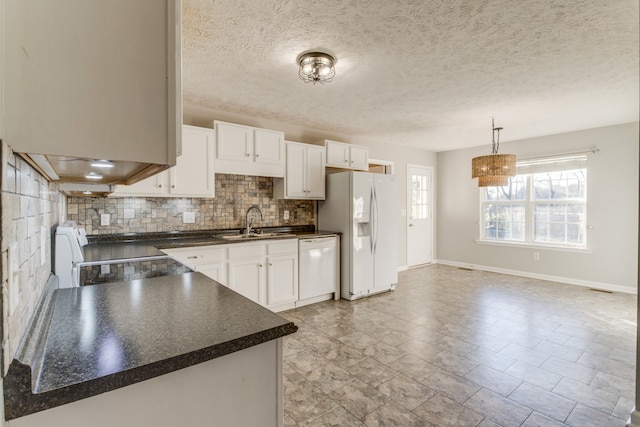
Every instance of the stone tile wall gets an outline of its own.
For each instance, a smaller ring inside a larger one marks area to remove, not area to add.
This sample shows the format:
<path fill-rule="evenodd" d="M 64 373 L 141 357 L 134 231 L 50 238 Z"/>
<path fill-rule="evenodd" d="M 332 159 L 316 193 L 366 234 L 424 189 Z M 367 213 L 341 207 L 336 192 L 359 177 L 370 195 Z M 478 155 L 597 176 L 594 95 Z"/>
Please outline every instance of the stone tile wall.
<path fill-rule="evenodd" d="M 133 197 L 121 198 L 69 197 L 67 203 L 67 211 L 68 219 L 76 221 L 79 227 L 84 227 L 89 235 L 107 234 L 156 232 L 236 228 L 245 227 L 245 211 L 252 205 L 258 205 L 264 214 L 264 220 L 260 222 L 258 213 L 253 213 L 255 227 L 315 224 L 315 202 L 296 200 L 273 200 L 273 178 L 225 174 L 216 174 L 216 195 L 215 199 L 193 198 L 145 198 Z M 183 224 L 183 212 L 196 212 L 196 222 L 192 224 Z M 100 214 L 110 213 L 110 226 L 100 226 Z M 284 210 L 290 211 L 290 220 L 284 221 Z"/>
<path fill-rule="evenodd" d="M 18 156 L 3 142 L 0 150 L 2 155 L 0 166 L 1 193 L 0 197 L 2 233 L 1 245 L 2 293 L 2 350 L 3 372 L 4 374 L 14 354 L 52 269 L 51 260 L 52 237 L 56 226 L 64 214 L 66 197 L 59 192 L 55 184 L 51 184 L 26 162 Z"/>

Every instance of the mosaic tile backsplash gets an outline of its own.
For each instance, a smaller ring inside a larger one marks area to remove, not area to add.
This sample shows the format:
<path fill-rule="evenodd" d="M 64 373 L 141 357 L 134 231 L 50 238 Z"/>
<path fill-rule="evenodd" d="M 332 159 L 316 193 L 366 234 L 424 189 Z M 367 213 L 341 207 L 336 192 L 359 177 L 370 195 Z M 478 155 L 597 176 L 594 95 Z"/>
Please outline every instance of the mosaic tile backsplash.
<path fill-rule="evenodd" d="M 137 197 L 115 198 L 87 197 L 69 197 L 67 201 L 67 219 L 76 221 L 79 227 L 84 227 L 89 235 L 178 231 L 236 228 L 245 227 L 245 211 L 252 205 L 258 205 L 263 212 L 264 220 L 260 221 L 258 213 L 252 212 L 253 227 L 261 227 L 291 225 L 313 225 L 315 220 L 315 202 L 300 200 L 275 200 L 273 196 L 273 178 L 225 174 L 216 174 L 216 197 L 212 199 L 198 198 L 143 198 Z M 183 212 L 195 212 L 196 223 L 183 223 Z M 110 226 L 101 226 L 101 214 L 110 214 Z M 284 220 L 284 210 L 289 210 L 290 220 Z"/>
<path fill-rule="evenodd" d="M 25 161 L 14 153 L 6 143 L 2 141 L 1 150 L 2 154 L 0 167 L 2 224 L 1 259 L 2 295 L 1 309 L 2 315 L 2 348 L 3 374 L 5 373 L 25 331 L 29 320 L 35 310 L 45 284 L 51 272 L 51 237 L 65 210 L 65 196 L 58 191 L 57 185 L 50 183 Z"/>

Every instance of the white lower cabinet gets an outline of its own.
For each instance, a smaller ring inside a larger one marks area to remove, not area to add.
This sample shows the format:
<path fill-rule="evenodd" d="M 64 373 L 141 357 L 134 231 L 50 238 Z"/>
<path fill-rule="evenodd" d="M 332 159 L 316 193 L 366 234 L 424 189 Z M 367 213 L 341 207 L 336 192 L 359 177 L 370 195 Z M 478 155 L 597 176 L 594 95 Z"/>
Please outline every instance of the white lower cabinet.
<path fill-rule="evenodd" d="M 289 240 L 281 242 L 267 243 L 267 297 L 266 306 L 275 311 L 282 309 L 293 308 L 286 305 L 295 303 L 298 299 L 298 261 L 297 240 Z"/>
<path fill-rule="evenodd" d="M 228 245 L 228 279 L 226 285 L 235 291 L 261 305 L 265 305 L 265 293 L 264 289 L 265 285 L 264 262 L 264 244 L 238 244 Z"/>
<path fill-rule="evenodd" d="M 222 284 L 226 284 L 226 249 L 221 246 L 201 246 L 197 247 L 166 249 L 163 252 L 195 271 L 201 272 L 212 279 L 217 281 Z"/>
<path fill-rule="evenodd" d="M 248 298 L 274 311 L 279 311 L 293 308 L 298 298 L 298 239 L 287 239 L 285 240 L 271 240 L 259 242 L 226 244 L 170 249 L 164 249 L 163 252 L 192 269 L 202 273 Z"/>

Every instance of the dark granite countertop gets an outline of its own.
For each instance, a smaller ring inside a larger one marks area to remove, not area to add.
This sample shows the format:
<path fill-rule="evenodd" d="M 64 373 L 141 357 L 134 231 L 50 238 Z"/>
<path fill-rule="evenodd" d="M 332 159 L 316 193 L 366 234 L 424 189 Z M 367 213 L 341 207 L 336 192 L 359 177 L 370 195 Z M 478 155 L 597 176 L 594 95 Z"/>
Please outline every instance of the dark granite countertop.
<path fill-rule="evenodd" d="M 291 322 L 199 273 L 186 274 L 67 289 L 57 289 L 57 284 L 48 283 L 36 313 L 4 380 L 5 415 L 8 420 L 99 394 L 206 361 L 294 333 L 298 328 Z"/>
<path fill-rule="evenodd" d="M 84 262 L 80 265 L 88 265 L 108 261 L 149 257 L 167 256 L 160 250 L 174 248 L 208 245 L 232 244 L 247 242 L 247 240 L 229 240 L 218 237 L 215 235 L 238 233 L 239 229 L 229 230 L 211 230 L 176 232 L 102 235 L 89 236 L 90 243 L 82 248 L 83 250 Z M 269 240 L 282 239 L 319 237 L 337 235 L 338 233 L 327 231 L 316 231 L 314 226 L 302 226 L 298 227 L 271 227 L 261 229 L 267 232 L 291 233 L 289 235 L 269 237 Z"/>

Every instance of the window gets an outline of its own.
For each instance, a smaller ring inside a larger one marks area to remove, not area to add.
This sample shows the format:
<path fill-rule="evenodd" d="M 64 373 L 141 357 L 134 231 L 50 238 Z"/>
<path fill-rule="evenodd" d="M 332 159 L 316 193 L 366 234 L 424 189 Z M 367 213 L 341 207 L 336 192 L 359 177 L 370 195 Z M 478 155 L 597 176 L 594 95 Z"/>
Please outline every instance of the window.
<path fill-rule="evenodd" d="M 546 245 L 580 248 L 586 247 L 586 207 L 587 199 L 586 184 L 587 172 L 585 155 L 568 157 L 531 160 L 518 162 L 516 176 L 510 179 L 508 185 L 501 187 L 481 187 L 481 240 Z"/>

